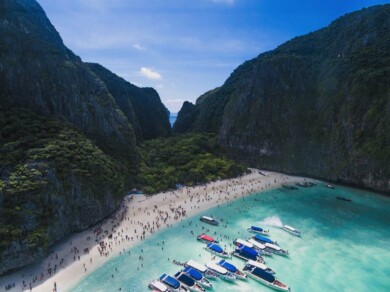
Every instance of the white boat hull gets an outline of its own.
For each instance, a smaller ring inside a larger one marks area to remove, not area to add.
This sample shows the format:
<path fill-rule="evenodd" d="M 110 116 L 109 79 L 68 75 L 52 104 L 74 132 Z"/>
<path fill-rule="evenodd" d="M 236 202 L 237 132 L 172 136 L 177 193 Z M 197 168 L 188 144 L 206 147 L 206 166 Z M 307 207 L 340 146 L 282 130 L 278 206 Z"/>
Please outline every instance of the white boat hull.
<path fill-rule="evenodd" d="M 234 273 L 234 275 L 235 275 L 237 279 L 243 280 L 247 280 L 247 275 L 243 273 L 242 274 L 240 273 Z"/>
<path fill-rule="evenodd" d="M 250 260 L 249 259 L 243 256 L 236 252 L 233 252 L 233 255 L 237 257 L 246 261 Z M 266 262 L 261 258 L 257 258 L 256 262 L 257 261 L 264 264 Z"/>
<path fill-rule="evenodd" d="M 288 229 L 283 227 L 282 229 L 287 232 L 297 237 L 301 237 L 301 234 L 300 233 L 296 233 Z"/>
<path fill-rule="evenodd" d="M 201 278 L 203 279 L 199 281 L 196 281 L 198 284 L 205 288 L 213 288 L 212 284 L 206 279 L 205 278 Z"/>
<path fill-rule="evenodd" d="M 229 260 L 232 256 L 228 253 L 227 252 L 223 253 L 219 253 L 214 251 L 207 248 L 205 248 L 205 250 L 216 256 L 223 258 L 228 258 Z"/>
<path fill-rule="evenodd" d="M 218 275 L 212 271 L 208 270 L 204 273 L 204 277 L 208 279 L 217 279 L 218 277 Z"/>
<path fill-rule="evenodd" d="M 224 280 L 232 282 L 236 281 L 236 277 L 235 276 L 231 274 L 229 275 L 225 275 L 219 274 L 220 278 L 222 278 Z"/>
<path fill-rule="evenodd" d="M 265 230 L 261 231 L 253 230 L 254 229 L 248 228 L 247 231 L 251 233 L 265 235 L 263 236 L 267 236 L 271 235 L 268 233 L 270 232 Z"/>
<path fill-rule="evenodd" d="M 286 288 L 275 285 L 274 284 L 267 281 L 261 278 L 256 276 L 249 272 L 246 272 L 247 276 L 273 289 L 280 291 L 290 291 L 290 288 L 288 287 Z"/>
<path fill-rule="evenodd" d="M 285 257 L 289 256 L 288 252 L 284 252 L 270 249 L 272 250 L 270 251 L 274 254 L 282 256 L 287 256 Z"/>

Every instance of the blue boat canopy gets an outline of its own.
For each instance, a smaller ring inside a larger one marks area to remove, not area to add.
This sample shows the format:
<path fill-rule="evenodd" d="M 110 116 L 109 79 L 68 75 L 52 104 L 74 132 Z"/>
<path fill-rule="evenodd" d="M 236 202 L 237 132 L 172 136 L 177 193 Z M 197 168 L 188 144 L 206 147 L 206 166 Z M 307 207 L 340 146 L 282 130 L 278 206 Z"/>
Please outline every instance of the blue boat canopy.
<path fill-rule="evenodd" d="M 218 245 L 213 243 L 209 243 L 208 245 L 207 243 L 208 248 L 218 253 L 222 253 L 223 251 L 223 249 Z"/>
<path fill-rule="evenodd" d="M 248 259 L 250 259 L 256 261 L 258 256 L 258 253 L 254 250 L 248 247 L 241 245 L 240 245 L 236 247 L 236 251 L 239 252 L 240 255 Z"/>
<path fill-rule="evenodd" d="M 180 286 L 180 282 L 174 278 L 166 274 L 163 274 L 160 278 L 161 281 L 171 287 L 175 289 L 178 289 Z"/>
<path fill-rule="evenodd" d="M 254 236 L 255 240 L 259 241 L 273 244 L 273 241 L 270 239 L 266 237 L 262 236 L 258 234 Z"/>
<path fill-rule="evenodd" d="M 223 267 L 229 271 L 233 273 L 235 273 L 237 270 L 237 268 L 233 265 L 224 260 L 221 260 L 219 263 L 219 265 Z"/>
<path fill-rule="evenodd" d="M 275 277 L 271 274 L 257 267 L 252 270 L 252 274 L 253 274 L 271 283 L 273 283 L 275 281 Z"/>
<path fill-rule="evenodd" d="M 195 281 L 190 277 L 183 273 L 179 272 L 174 276 L 179 280 L 179 281 L 183 283 L 189 287 L 191 287 L 195 285 Z"/>
<path fill-rule="evenodd" d="M 265 229 L 259 228 L 261 227 L 251 226 L 251 229 L 257 231 L 262 231 Z"/>
<path fill-rule="evenodd" d="M 203 277 L 201 273 L 198 271 L 192 268 L 187 266 L 183 271 L 183 272 L 187 274 L 194 279 L 198 281 L 200 281 L 202 278 Z"/>

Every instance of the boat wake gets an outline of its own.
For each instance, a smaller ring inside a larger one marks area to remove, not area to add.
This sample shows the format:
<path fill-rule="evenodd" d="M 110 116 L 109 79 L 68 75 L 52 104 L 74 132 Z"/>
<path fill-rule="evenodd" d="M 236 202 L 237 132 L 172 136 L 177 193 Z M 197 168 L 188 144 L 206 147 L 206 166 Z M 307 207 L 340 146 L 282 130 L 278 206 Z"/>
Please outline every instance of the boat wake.
<path fill-rule="evenodd" d="M 283 226 L 283 224 L 281 220 L 278 216 L 271 216 L 266 218 L 262 221 L 259 223 L 261 224 L 276 227 L 282 228 Z"/>

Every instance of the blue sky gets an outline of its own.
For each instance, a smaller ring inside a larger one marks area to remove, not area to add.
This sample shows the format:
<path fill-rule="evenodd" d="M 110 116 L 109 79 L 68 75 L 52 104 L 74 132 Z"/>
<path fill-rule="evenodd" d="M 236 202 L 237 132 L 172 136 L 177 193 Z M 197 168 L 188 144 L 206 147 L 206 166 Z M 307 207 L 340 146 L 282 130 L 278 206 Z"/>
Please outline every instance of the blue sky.
<path fill-rule="evenodd" d="M 293 37 L 305 34 L 328 25 L 334 19 L 349 12 L 373 5 L 386 3 L 388 1 L 357 0 L 219 0 L 38 0 L 68 47 L 85 61 L 99 63 L 135 85 L 143 87 L 154 87 L 159 93 L 164 103 L 171 112 L 177 112 L 185 99 L 194 102 L 199 95 L 223 84 L 233 70 L 243 62 L 253 58 L 263 52 L 274 48 Z"/>

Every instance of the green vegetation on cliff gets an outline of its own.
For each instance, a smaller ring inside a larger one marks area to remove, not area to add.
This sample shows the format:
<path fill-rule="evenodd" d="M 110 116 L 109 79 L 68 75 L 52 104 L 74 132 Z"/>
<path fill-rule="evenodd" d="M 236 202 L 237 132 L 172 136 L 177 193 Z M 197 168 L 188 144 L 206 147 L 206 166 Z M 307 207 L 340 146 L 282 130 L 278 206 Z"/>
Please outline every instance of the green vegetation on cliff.
<path fill-rule="evenodd" d="M 254 166 L 352 184 L 386 192 L 390 190 L 390 5 L 379 5 L 348 14 L 338 19 L 325 28 L 291 40 L 272 51 L 264 53 L 238 67 L 220 88 L 205 94 L 198 99 L 195 106 L 185 105 L 178 115 L 178 121 L 182 122 L 184 131 L 205 131 L 217 133 L 219 145 L 232 157 Z M 191 115 L 191 120 L 184 118 Z"/>
<path fill-rule="evenodd" d="M 13 110 L 0 107 L 0 240 L 0 255 L 13 244 L 23 246 L 31 256 L 39 250 L 44 253 L 54 240 L 59 240 L 56 229 L 61 228 L 70 229 L 63 220 L 77 220 L 79 210 L 88 210 L 88 206 L 84 204 L 90 195 L 89 200 L 101 201 L 109 197 L 115 206 L 125 192 L 126 174 L 129 166 L 108 156 L 74 127 L 66 122 L 50 118 L 41 117 L 27 110 Z M 92 222 L 88 222 L 79 224 L 79 228 L 85 228 Z M 59 210 L 67 205 L 71 204 L 70 210 Z M 61 213 L 75 217 L 65 219 Z M 104 213 L 93 216 L 98 220 Z M 82 194 L 86 198 L 80 199 L 76 198 Z M 74 189 L 79 188 L 80 192 Z"/>
<path fill-rule="evenodd" d="M 190 185 L 201 183 L 205 183 L 219 179 L 224 179 L 238 176 L 248 171 L 246 167 L 226 158 L 221 150 L 216 143 L 215 135 L 209 134 L 196 133 L 194 134 L 178 135 L 170 138 L 150 140 L 144 143 L 141 148 L 142 161 L 140 167 L 140 172 L 138 177 L 139 185 L 147 193 L 153 193 L 170 189 L 175 189 L 177 184 Z"/>

